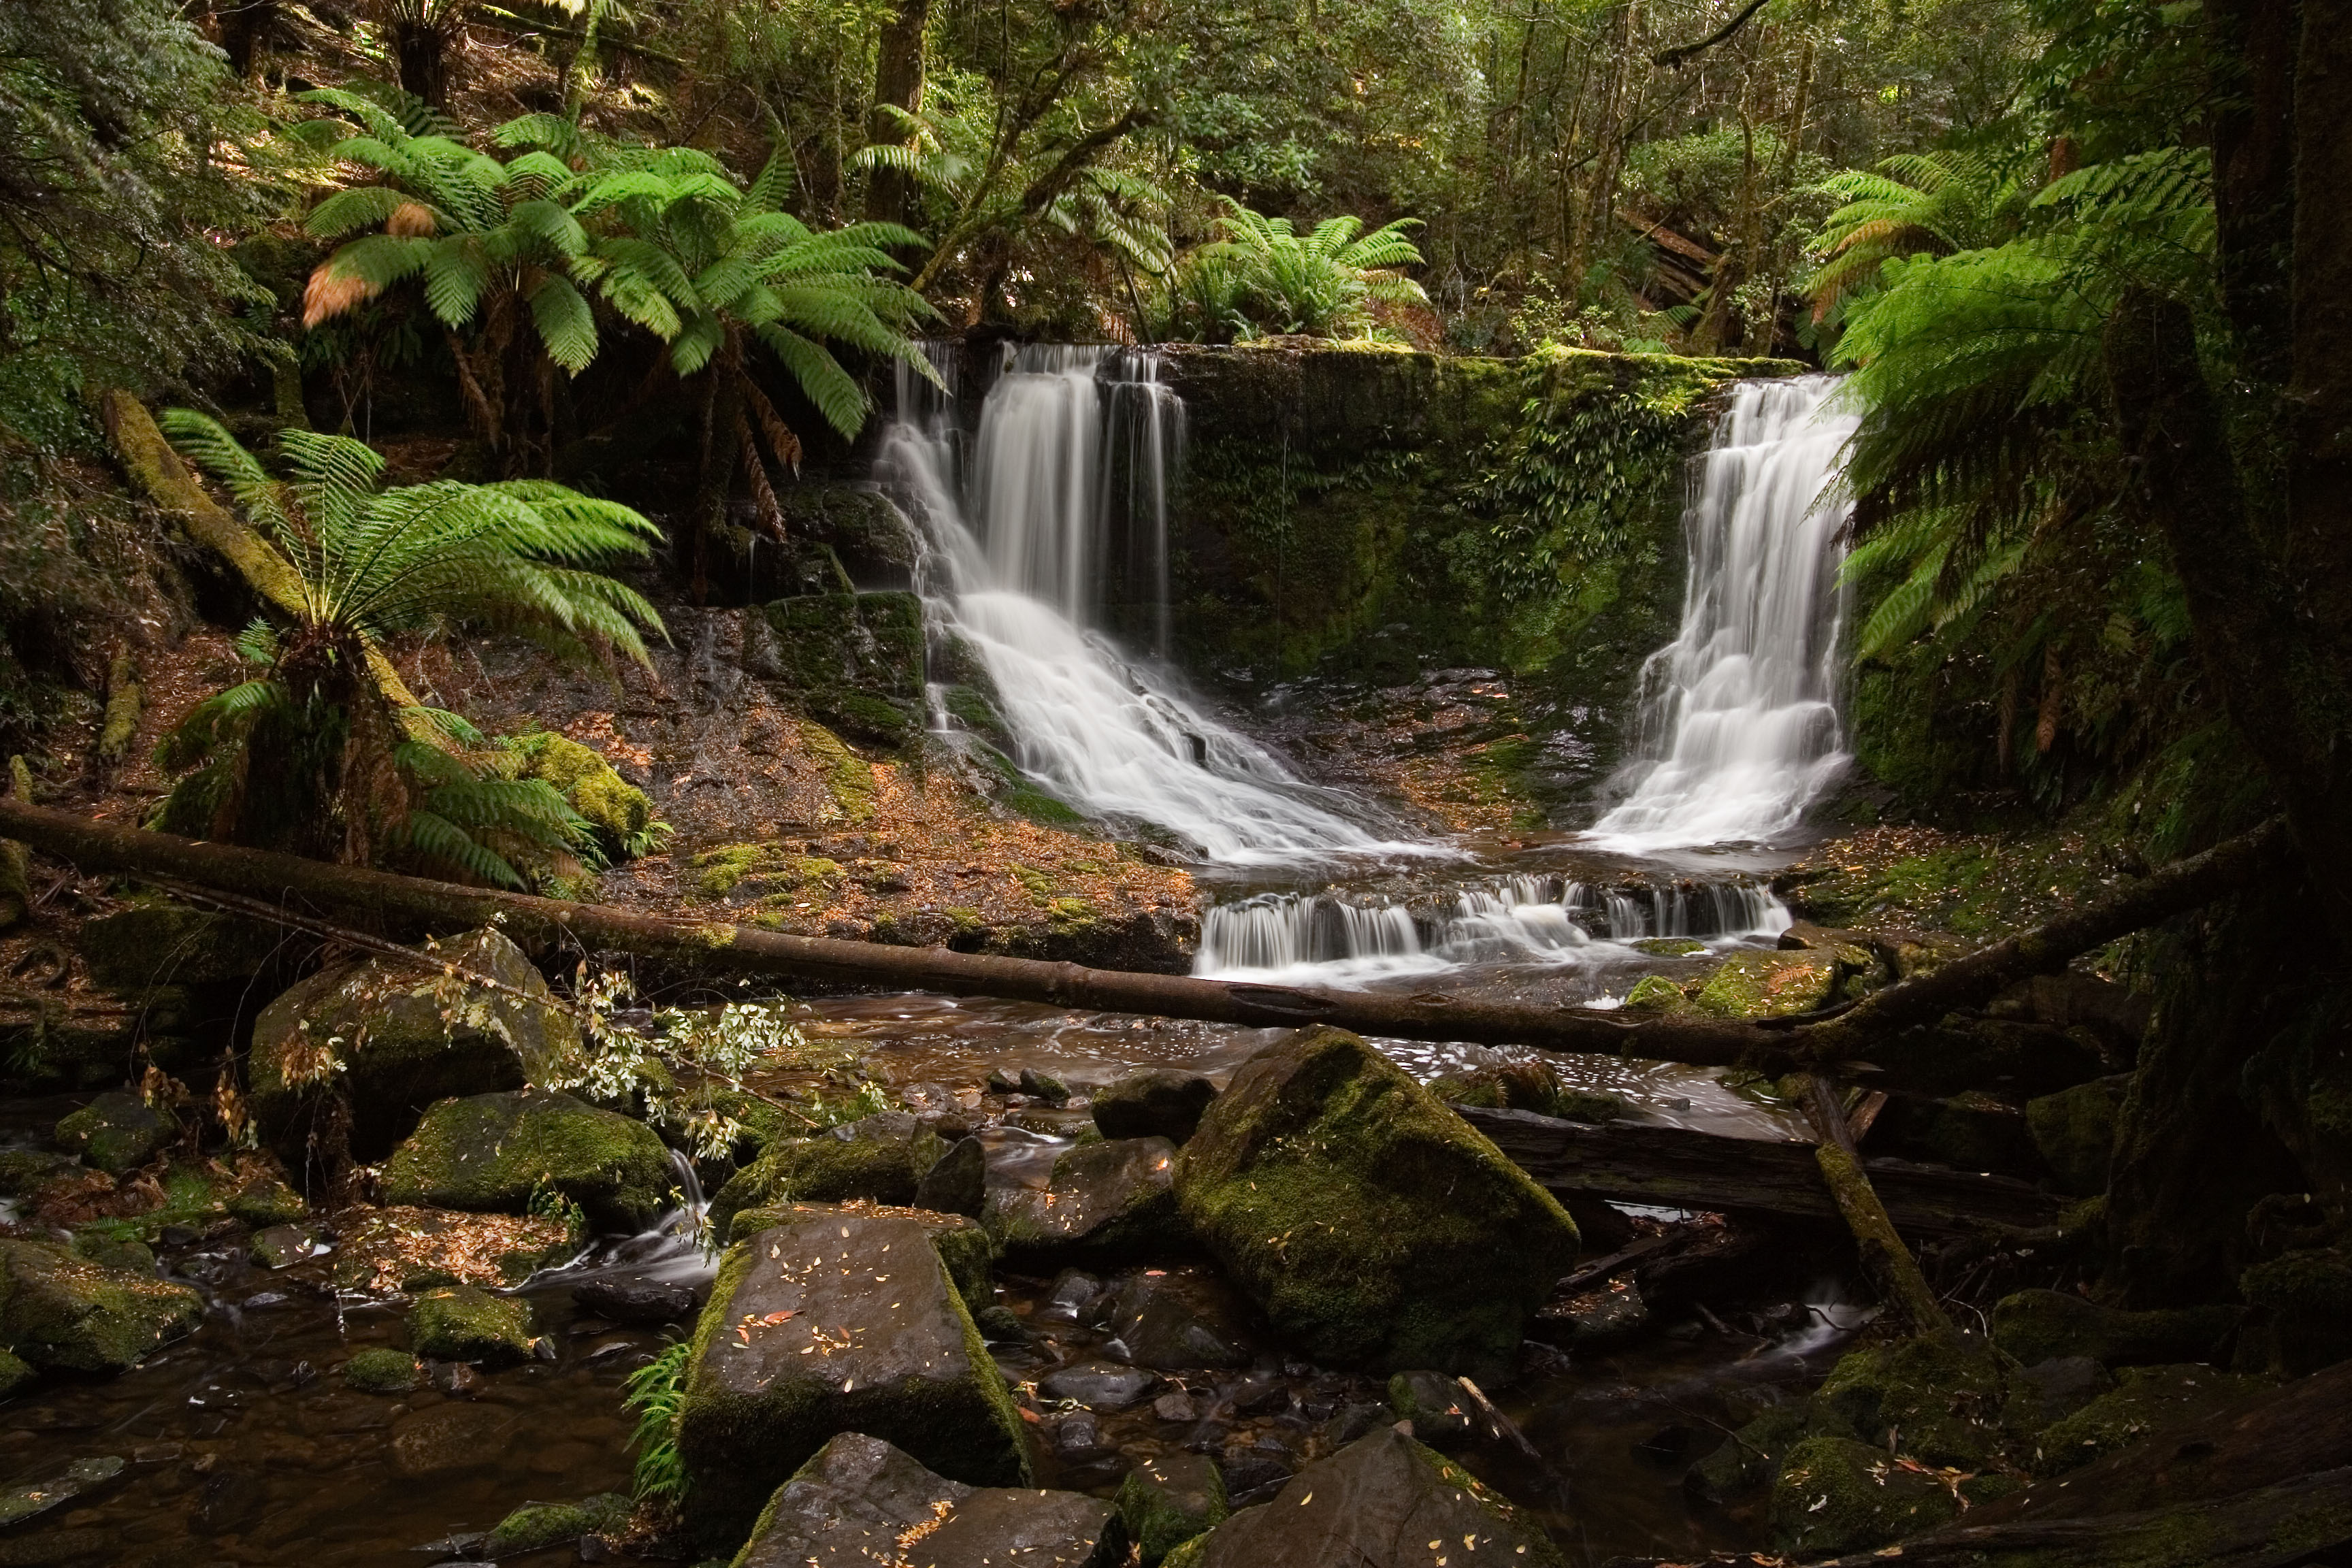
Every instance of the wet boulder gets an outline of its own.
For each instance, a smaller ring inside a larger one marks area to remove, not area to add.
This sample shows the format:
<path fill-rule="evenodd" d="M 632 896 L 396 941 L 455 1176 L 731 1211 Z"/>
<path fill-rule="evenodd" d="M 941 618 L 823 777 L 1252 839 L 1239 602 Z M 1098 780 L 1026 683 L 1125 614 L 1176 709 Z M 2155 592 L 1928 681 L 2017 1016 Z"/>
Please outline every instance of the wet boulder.
<path fill-rule="evenodd" d="M 292 987 L 266 1007 L 255 1023 L 248 1071 L 251 1110 L 265 1136 L 289 1151 L 303 1145 L 325 1095 L 337 1094 L 349 1104 L 351 1153 L 363 1163 L 380 1160 L 414 1130 L 425 1109 L 440 1100 L 520 1089 L 532 1068 L 578 1046 L 578 1027 L 520 948 L 499 931 L 485 929 L 441 944 L 435 954 L 462 973 L 419 973 L 414 966 L 376 960 L 324 970 Z M 467 984 L 463 973 L 478 973 L 500 983 L 498 990 Z"/>
<path fill-rule="evenodd" d="M 632 1232 L 643 1229 L 667 1207 L 676 1180 L 667 1147 L 647 1125 L 557 1091 L 524 1090 L 445 1100 L 433 1105 L 384 1167 L 383 1193 L 387 1203 L 475 1212 L 529 1213 L 534 1198 L 552 1194 L 578 1205 L 594 1230 Z"/>
<path fill-rule="evenodd" d="M 439 1361 L 507 1364 L 529 1359 L 535 1350 L 528 1302 L 494 1295 L 474 1286 L 460 1284 L 426 1289 L 417 1295 L 407 1320 L 411 1346 L 415 1355 Z"/>
<path fill-rule="evenodd" d="M 0 1240 L 0 1345 L 34 1366 L 119 1374 L 161 1346 L 193 1331 L 203 1317 L 203 1300 L 193 1289 L 86 1260 L 52 1243 L 30 1240 Z"/>
<path fill-rule="evenodd" d="M 1576 1260 L 1579 1233 L 1559 1203 L 1420 1084 L 1349 1033 L 1321 1026 L 1301 1030 L 1246 1062 L 1206 1114 L 1178 1164 L 1176 1193 L 1190 1227 L 1278 1330 L 1315 1359 L 1385 1369 L 1428 1367 L 1490 1379 L 1514 1363 L 1526 1321 Z"/>
<path fill-rule="evenodd" d="M 1113 1363 L 1092 1361 L 1073 1363 L 1055 1369 L 1038 1380 L 1037 1392 L 1048 1401 L 1071 1401 L 1097 1411 L 1119 1411 L 1136 1404 L 1160 1381 L 1152 1372 Z"/>
<path fill-rule="evenodd" d="M 178 1124 L 168 1111 L 151 1106 L 141 1095 L 124 1089 L 97 1095 L 88 1105 L 58 1121 L 53 1136 L 58 1145 L 110 1175 L 121 1176 L 148 1163 L 180 1133 Z"/>
<path fill-rule="evenodd" d="M 982 1213 L 986 1198 L 986 1162 L 984 1147 L 975 1135 L 960 1138 L 918 1181 L 912 1205 L 935 1212 L 977 1216 Z"/>
<path fill-rule="evenodd" d="M 1179 1146 L 1189 1141 L 1217 1090 L 1210 1079 L 1199 1074 L 1167 1068 L 1151 1068 L 1127 1074 L 1093 1096 L 1091 1109 L 1095 1123 L 1107 1140 L 1161 1137 Z"/>
<path fill-rule="evenodd" d="M 2069 1292 L 2031 1289 L 2012 1294 L 1997 1303 L 1990 1316 L 1991 1337 L 1997 1347 L 2027 1366 L 2054 1358 L 2084 1357 L 2108 1367 L 2212 1359 L 2244 1314 L 2242 1309 L 2224 1305 L 2130 1312 L 2103 1306 Z"/>
<path fill-rule="evenodd" d="M 1414 1437 L 1428 1442 L 1452 1441 L 1468 1436 L 1472 1427 L 1466 1402 L 1458 1379 L 1423 1369 L 1394 1373 L 1387 1386 L 1389 1405 L 1402 1418 L 1412 1423 Z"/>
<path fill-rule="evenodd" d="M 788 1204 L 741 1212 L 734 1217 L 730 1240 L 740 1242 L 777 1226 L 850 1216 L 902 1218 L 919 1226 L 929 1238 L 960 1296 L 975 1314 L 994 1299 L 990 1272 L 996 1255 L 992 1238 L 971 1217 L 912 1208 L 855 1203 L 848 1205 Z"/>
<path fill-rule="evenodd" d="M 1229 1510 L 1222 1473 L 1207 1458 L 1181 1450 L 1141 1459 L 1126 1476 L 1114 1500 L 1119 1521 L 1143 1567 L 1152 1568 L 1178 1546 L 1214 1528 L 1227 1518 Z"/>
<path fill-rule="evenodd" d="M 1961 1503 L 1941 1477 L 1917 1464 L 1907 1464 L 1885 1448 L 1825 1434 L 1805 1439 L 1790 1449 L 1772 1484 L 1769 1513 L 1776 1545 L 1808 1559 L 1875 1548 L 1898 1537 L 1948 1523 L 1959 1513 Z"/>
<path fill-rule="evenodd" d="M 285 932 L 269 924 L 157 898 L 93 918 L 80 925 L 74 941 L 86 960 L 92 984 L 104 990 L 132 994 L 155 986 L 203 986 L 239 984 L 265 973 L 286 947 Z"/>
<path fill-rule="evenodd" d="M 1843 1357 L 1808 1403 L 1811 1429 L 1817 1435 L 1851 1439 L 1886 1454 L 1892 1447 L 1931 1466 L 1979 1469 L 1995 1458 L 2008 1436 L 2005 1413 L 2012 1390 L 2013 1363 L 1980 1337 L 1941 1332 L 1867 1345 Z"/>
<path fill-rule="evenodd" d="M 9 1397 L 35 1380 L 38 1375 L 36 1369 L 21 1358 L 8 1352 L 0 1351 L 0 1400 Z"/>
<path fill-rule="evenodd" d="M 1174 1191 L 1175 1146 L 1167 1139 L 1156 1136 L 1086 1143 L 1070 1148 L 1054 1163 L 1048 1187 L 1001 1186 L 987 1191 L 982 1219 L 1005 1256 L 1022 1265 L 1051 1265 L 1063 1260 L 1105 1262 L 1181 1250 L 1185 1240 Z"/>
<path fill-rule="evenodd" d="M 243 1172 L 224 1202 L 230 1215 L 257 1232 L 303 1220 L 310 1213 L 307 1203 L 277 1169 L 267 1163 Z"/>
<path fill-rule="evenodd" d="M 489 1532 L 481 1544 L 481 1555 L 493 1560 L 532 1553 L 577 1542 L 583 1536 L 617 1530 L 626 1522 L 632 1505 L 627 1495 L 604 1492 L 576 1502 L 527 1503 L 512 1510 Z"/>
<path fill-rule="evenodd" d="M 1024 1489 L 976 1488 L 939 1475 L 888 1442 L 858 1432 L 832 1437 L 770 1498 L 733 1568 L 868 1568 L 884 1562 L 908 1568 L 982 1568 L 991 1564 L 1020 1564 L 1024 1568 L 1110 1568 L 1126 1558 L 1125 1541 L 1111 1506 L 1076 1493 Z"/>
<path fill-rule="evenodd" d="M 1239 1510 L 1213 1529 L 1175 1548 L 1164 1561 L 1176 1568 L 1430 1568 L 1441 1555 L 1457 1568 L 1505 1565 L 1557 1568 L 1562 1560 L 1541 1526 L 1439 1454 L 1385 1427 L 1303 1469 L 1283 1485 L 1269 1505 Z"/>
<path fill-rule="evenodd" d="M 698 1298 L 693 1289 L 686 1284 L 655 1279 L 594 1279 L 576 1288 L 572 1295 L 576 1308 L 616 1323 L 651 1326 L 680 1321 L 692 1316 L 698 1309 Z"/>
<path fill-rule="evenodd" d="M 1754 951 L 1731 953 L 1707 978 L 1694 999 L 1694 1008 L 1703 1015 L 1735 1018 L 1774 1017 L 1812 1012 L 1838 999 L 1842 981 L 1853 971 L 1838 951 Z"/>
<path fill-rule="evenodd" d="M 2082 1355 L 2048 1359 L 2025 1367 L 2014 1376 L 2007 1415 L 2010 1425 L 2021 1433 L 2036 1433 L 2074 1413 L 2115 1387 L 2115 1380 L 2100 1363 Z"/>
<path fill-rule="evenodd" d="M 2041 1432 L 2032 1443 L 2032 1470 L 2038 1479 L 2064 1474 L 2133 1443 L 2147 1433 L 2205 1417 L 2264 1387 L 2260 1380 L 2233 1375 L 2206 1365 L 2182 1365 L 2126 1368 L 2117 1375 L 2116 1387 Z"/>
<path fill-rule="evenodd" d="M 725 1236 L 734 1215 L 741 1210 L 785 1203 L 835 1203 L 860 1199 L 886 1205 L 912 1205 L 919 1182 L 947 1152 L 941 1138 L 909 1111 L 882 1111 L 806 1138 L 780 1139 L 771 1143 L 753 1163 L 732 1175 L 710 1201 L 709 1217 L 715 1232 Z"/>
<path fill-rule="evenodd" d="M 1134 1366 L 1168 1371 L 1238 1367 L 1249 1364 L 1250 1353 L 1229 1316 L 1197 1298 L 1204 1293 L 1198 1281 L 1180 1280 L 1171 1275 L 1146 1273 L 1126 1279 L 1101 1305 L 1101 1316 L 1126 1360 Z"/>
<path fill-rule="evenodd" d="M 729 1248 L 698 1324 L 677 1427 L 677 1446 L 686 1473 L 685 1512 L 698 1537 L 713 1549 L 741 1541 L 764 1500 L 833 1437 L 852 1431 L 898 1445 L 918 1462 L 970 1486 L 1015 1483 L 1028 1479 L 1028 1453 L 1021 1419 L 926 1226 L 910 1217 L 884 1214 L 822 1210 L 792 1214 Z"/>
<path fill-rule="evenodd" d="M 477 1214 L 400 1205 L 346 1211 L 338 1215 L 332 1281 L 338 1290 L 382 1295 L 460 1282 L 486 1286 L 520 1285 L 538 1270 L 565 1262 L 579 1253 L 583 1244 L 564 1222 L 546 1217 Z"/>
<path fill-rule="evenodd" d="M 1786 1404 L 1763 1410 L 1727 1437 L 1721 1445 L 1694 1464 L 1684 1477 L 1684 1490 L 1700 1502 L 1720 1505 L 1772 1482 L 1785 1454 L 1806 1436 L 1807 1418 L 1802 1407 Z"/>
<path fill-rule="evenodd" d="M 392 1347 L 377 1346 L 356 1351 L 341 1370 L 346 1386 L 362 1393 L 393 1394 L 408 1393 L 418 1387 L 423 1371 L 413 1354 Z"/>

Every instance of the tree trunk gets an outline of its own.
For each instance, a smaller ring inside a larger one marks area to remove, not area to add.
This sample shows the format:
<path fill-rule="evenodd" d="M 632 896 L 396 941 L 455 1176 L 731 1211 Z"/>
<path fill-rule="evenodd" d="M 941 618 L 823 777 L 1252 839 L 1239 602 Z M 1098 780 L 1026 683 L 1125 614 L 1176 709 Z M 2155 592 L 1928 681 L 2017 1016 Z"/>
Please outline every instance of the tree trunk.
<path fill-rule="evenodd" d="M 898 9 L 882 28 L 878 44 L 873 110 L 868 126 L 868 142 L 877 144 L 900 144 L 908 139 L 903 123 L 887 110 L 892 107 L 909 114 L 921 112 L 925 86 L 925 35 L 931 0 L 898 0 Z M 918 226 L 921 216 L 919 188 L 911 177 L 898 170 L 877 167 L 870 172 L 865 206 L 866 219 Z"/>
<path fill-rule="evenodd" d="M 446 110 L 448 97 L 447 60 L 451 34 L 438 18 L 428 15 L 421 19 L 394 20 L 389 28 L 401 89 L 436 110 Z"/>

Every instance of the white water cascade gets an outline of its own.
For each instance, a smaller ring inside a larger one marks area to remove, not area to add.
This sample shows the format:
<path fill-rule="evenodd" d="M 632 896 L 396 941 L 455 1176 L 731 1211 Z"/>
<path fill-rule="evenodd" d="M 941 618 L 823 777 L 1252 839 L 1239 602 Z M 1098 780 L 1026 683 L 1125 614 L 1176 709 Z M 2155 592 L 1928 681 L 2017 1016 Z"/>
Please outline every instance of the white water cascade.
<path fill-rule="evenodd" d="M 1741 384 L 1717 426 L 1685 521 L 1688 565 L 1685 605 L 1677 639 L 1651 658 L 1644 669 L 1640 759 L 1623 773 L 1631 792 L 1595 826 L 1591 840 L 1607 848 L 1629 852 L 1769 840 L 1797 826 L 1805 809 L 1848 763 L 1836 704 L 1842 538 L 1849 509 L 1836 488 L 1840 452 L 1857 422 L 1831 405 L 1837 381 L 1819 375 Z"/>
<path fill-rule="evenodd" d="M 1156 635 L 1165 650 L 1167 492 L 1181 441 L 1181 403 L 1158 381 L 1154 357 L 1131 351 L 1065 346 L 1020 349 L 992 383 L 967 460 L 954 402 L 904 368 L 898 377 L 898 414 L 885 437 L 877 471 L 928 544 L 920 586 L 944 627 L 980 657 L 1017 745 L 1016 763 L 1071 805 L 1091 816 L 1148 823 L 1171 832 L 1213 859 L 1241 864 L 1409 847 L 1386 844 L 1339 813 L 1337 798 L 1297 779 L 1271 752 L 1202 711 L 1161 672 L 1125 658 L 1106 637 L 1091 630 L 1112 571 L 1139 575 L 1157 609 Z M 1123 551 L 1109 550 L 1118 522 L 1131 530 Z M 932 363 L 950 379 L 953 359 L 941 350 Z"/>

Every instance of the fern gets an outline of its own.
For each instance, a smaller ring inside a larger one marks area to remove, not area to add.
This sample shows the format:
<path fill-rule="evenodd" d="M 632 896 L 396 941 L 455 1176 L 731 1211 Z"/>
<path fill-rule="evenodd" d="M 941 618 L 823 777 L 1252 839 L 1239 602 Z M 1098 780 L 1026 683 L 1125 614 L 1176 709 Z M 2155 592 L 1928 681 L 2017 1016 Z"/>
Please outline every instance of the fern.
<path fill-rule="evenodd" d="M 1423 259 L 1406 235 L 1418 220 L 1400 219 L 1366 233 L 1360 219 L 1346 215 L 1325 220 L 1301 237 L 1288 219 L 1265 216 L 1226 197 L 1218 238 L 1198 248 L 1179 263 L 1171 289 L 1171 331 L 1210 338 L 1281 333 L 1334 336 L 1369 333 L 1373 326 L 1371 304 L 1427 303 L 1426 292 L 1398 269 Z"/>
<path fill-rule="evenodd" d="M 676 1446 L 677 1421 L 683 1405 L 691 1351 L 688 1341 L 668 1344 L 654 1360 L 630 1375 L 625 1384 L 625 1407 L 635 1414 L 636 1423 L 629 1444 L 635 1451 L 633 1492 L 639 1502 L 677 1501 L 684 1485 L 684 1466 Z"/>

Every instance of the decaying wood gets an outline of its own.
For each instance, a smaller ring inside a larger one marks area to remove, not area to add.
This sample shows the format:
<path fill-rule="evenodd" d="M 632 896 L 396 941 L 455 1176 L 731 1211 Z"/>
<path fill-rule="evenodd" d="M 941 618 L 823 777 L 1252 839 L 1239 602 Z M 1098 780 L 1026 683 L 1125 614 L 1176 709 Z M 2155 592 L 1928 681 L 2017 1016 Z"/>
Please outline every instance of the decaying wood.
<path fill-rule="evenodd" d="M 1840 1096 L 1826 1075 L 1808 1074 L 1806 1109 L 1816 1133 L 1815 1160 L 1827 1188 L 1854 1237 L 1864 1269 L 1877 1289 L 1885 1307 L 1906 1320 L 1911 1333 L 1950 1333 L 1951 1324 L 1891 1219 L 1860 1159 Z"/>
<path fill-rule="evenodd" d="M 1457 1106 L 1460 1113 L 1541 1184 L 1556 1192 L 1588 1194 L 1613 1201 L 1704 1211 L 1770 1215 L 1836 1224 L 1843 1219 L 1810 1142 L 1758 1140 L 1629 1122 L 1586 1125 L 1515 1110 Z M 2011 1179 L 1878 1159 L 1860 1162 L 1894 1226 L 1906 1236 L 1957 1235 L 1987 1226 L 2029 1228 L 2053 1224 L 2066 1202 Z"/>

